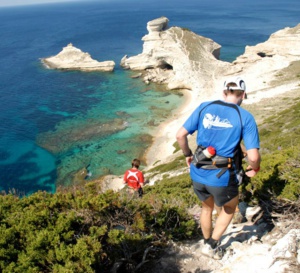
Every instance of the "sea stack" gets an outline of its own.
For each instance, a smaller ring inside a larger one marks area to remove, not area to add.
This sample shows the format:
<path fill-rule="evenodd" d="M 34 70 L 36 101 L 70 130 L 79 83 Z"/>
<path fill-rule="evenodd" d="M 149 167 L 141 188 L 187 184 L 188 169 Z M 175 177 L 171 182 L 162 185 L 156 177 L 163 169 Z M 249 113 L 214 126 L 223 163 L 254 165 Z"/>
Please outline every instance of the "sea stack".
<path fill-rule="evenodd" d="M 53 69 L 71 70 L 90 71 L 99 71 L 110 72 L 114 70 L 115 65 L 115 61 L 106 61 L 100 62 L 91 58 L 90 54 L 82 52 L 81 50 L 75 47 L 71 43 L 62 49 L 62 51 L 55 56 L 53 56 L 41 59 L 41 60 L 48 68 Z"/>

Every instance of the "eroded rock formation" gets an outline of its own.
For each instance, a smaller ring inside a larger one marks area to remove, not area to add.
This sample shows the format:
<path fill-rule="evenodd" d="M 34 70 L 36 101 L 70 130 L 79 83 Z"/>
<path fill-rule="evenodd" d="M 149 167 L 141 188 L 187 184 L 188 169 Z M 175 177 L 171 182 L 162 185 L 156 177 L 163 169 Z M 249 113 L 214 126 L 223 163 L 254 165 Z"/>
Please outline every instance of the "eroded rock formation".
<path fill-rule="evenodd" d="M 81 50 L 75 47 L 71 43 L 62 49 L 62 51 L 55 56 L 50 57 L 41 59 L 44 64 L 49 68 L 54 69 L 74 70 L 89 71 L 100 71 L 109 72 L 114 70 L 115 65 L 115 61 L 106 61 L 100 62 L 91 58 L 90 54 L 82 52 Z"/>
<path fill-rule="evenodd" d="M 292 63 L 300 60 L 300 24 L 292 28 L 287 27 L 272 34 L 267 41 L 258 44 L 254 46 L 246 46 L 244 54 L 238 57 L 232 64 L 239 68 L 241 74 L 244 74 L 247 81 L 247 89 L 264 92 L 268 91 L 268 88 L 273 87 L 275 80 L 277 83 L 276 85 L 284 84 L 288 86 L 288 82 L 284 81 L 280 83 L 281 79 L 280 74 L 278 71 L 289 67 Z M 297 86 L 293 85 L 287 88 L 294 88 Z"/>
<path fill-rule="evenodd" d="M 267 88 L 272 87 L 272 81 L 278 79 L 277 71 L 286 67 L 299 60 L 300 52 L 300 24 L 293 28 L 286 28 L 271 35 L 269 40 L 255 46 L 246 46 L 245 53 L 237 58 L 234 62 L 230 63 L 219 60 L 221 46 L 210 39 L 196 34 L 189 30 L 178 27 L 174 27 L 168 28 L 168 18 L 163 17 L 150 21 L 147 25 L 147 29 L 149 33 L 141 39 L 144 41 L 142 53 L 132 57 L 124 56 L 121 61 L 121 66 L 126 69 L 143 71 L 143 79 L 146 83 L 151 82 L 166 84 L 169 89 L 187 89 L 191 90 L 199 96 L 206 98 L 212 96 L 216 89 L 219 93 L 225 78 L 236 75 L 243 76 L 247 84 L 247 91 L 253 92 L 262 91 L 268 92 Z"/>
<path fill-rule="evenodd" d="M 144 42 L 143 47 L 143 53 L 132 57 L 124 56 L 121 61 L 121 66 L 126 69 L 137 70 L 145 70 L 144 80 L 146 83 L 150 81 L 159 83 L 166 84 L 169 89 L 188 89 L 197 91 L 212 83 L 211 79 L 215 77 L 215 73 L 220 74 L 220 71 L 226 68 L 230 70 L 230 63 L 219 61 L 220 50 L 221 46 L 210 39 L 196 34 L 189 30 L 178 27 L 174 27 L 168 28 L 168 24 L 169 20 L 165 16 L 151 21 L 147 25 L 147 29 L 149 33 L 142 38 Z"/>

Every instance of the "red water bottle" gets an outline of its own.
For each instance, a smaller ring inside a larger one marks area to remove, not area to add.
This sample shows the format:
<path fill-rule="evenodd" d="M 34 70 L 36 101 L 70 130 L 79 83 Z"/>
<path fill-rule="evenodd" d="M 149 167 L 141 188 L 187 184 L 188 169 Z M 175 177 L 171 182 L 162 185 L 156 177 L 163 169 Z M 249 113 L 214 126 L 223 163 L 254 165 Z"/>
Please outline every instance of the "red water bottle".
<path fill-rule="evenodd" d="M 193 158 L 192 163 L 198 168 L 199 168 L 204 165 L 206 165 L 205 161 L 209 161 L 216 153 L 216 151 L 214 147 L 210 146 L 202 150 L 203 147 L 202 146 L 198 146 L 197 151 L 196 149 L 194 156 L 193 154 Z"/>
<path fill-rule="evenodd" d="M 210 158 L 214 156 L 216 153 L 216 151 L 214 147 L 210 146 L 209 146 L 201 152 L 204 154 L 206 158 Z"/>

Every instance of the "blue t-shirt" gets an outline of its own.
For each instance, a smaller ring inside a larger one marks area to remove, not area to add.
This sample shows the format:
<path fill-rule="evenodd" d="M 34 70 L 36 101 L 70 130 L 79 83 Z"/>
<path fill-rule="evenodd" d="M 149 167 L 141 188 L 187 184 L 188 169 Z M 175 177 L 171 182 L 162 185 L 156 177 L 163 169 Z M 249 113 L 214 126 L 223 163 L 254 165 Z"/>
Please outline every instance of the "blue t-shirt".
<path fill-rule="evenodd" d="M 186 121 L 183 126 L 191 135 L 197 130 L 197 144 L 207 147 L 208 146 L 213 146 L 216 150 L 217 155 L 225 157 L 233 157 L 236 148 L 242 138 L 245 146 L 247 150 L 260 147 L 258 131 L 256 123 L 252 114 L 237 105 L 225 102 L 213 103 L 211 101 L 202 103 L 191 115 Z M 219 179 L 216 175 L 220 172 L 220 169 L 214 170 L 210 170 L 199 168 L 197 168 L 191 163 L 190 170 L 190 174 L 193 181 L 212 186 L 227 186 L 229 181 L 230 172 L 227 170 Z M 238 111 L 233 108 L 238 107 Z"/>

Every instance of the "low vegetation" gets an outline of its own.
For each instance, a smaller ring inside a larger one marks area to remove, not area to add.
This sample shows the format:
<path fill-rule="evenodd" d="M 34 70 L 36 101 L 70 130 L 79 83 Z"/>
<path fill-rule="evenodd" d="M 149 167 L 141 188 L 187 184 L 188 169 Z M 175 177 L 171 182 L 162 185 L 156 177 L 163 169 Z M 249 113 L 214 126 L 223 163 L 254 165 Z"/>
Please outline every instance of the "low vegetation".
<path fill-rule="evenodd" d="M 300 193 L 300 136 L 300 103 L 299 99 L 296 99 L 291 106 L 284 110 L 277 113 L 277 114 L 265 119 L 263 123 L 259 126 L 260 131 L 262 160 L 261 167 L 262 171 L 257 174 L 245 188 L 249 192 L 248 196 L 253 199 L 266 198 L 273 196 L 280 199 L 286 199 L 295 201 L 299 199 Z"/>
<path fill-rule="evenodd" d="M 126 191 L 116 193 L 110 190 L 102 194 L 96 193 L 97 185 L 90 183 L 83 187 L 55 193 L 38 192 L 27 197 L 20 198 L 12 194 L 0 195 L 0 218 L 1 222 L 0 231 L 0 264 L 1 272 L 110 272 L 111 267 L 119 260 L 126 259 L 128 267 L 136 268 L 139 262 L 143 261 L 144 250 L 148 249 L 148 256 L 154 257 L 169 239 L 178 240 L 190 238 L 197 233 L 197 226 L 194 220 L 186 213 L 186 209 L 191 203 L 190 183 L 185 175 L 176 179 L 172 179 L 161 182 L 157 187 L 147 187 L 143 199 L 128 195 Z"/>

